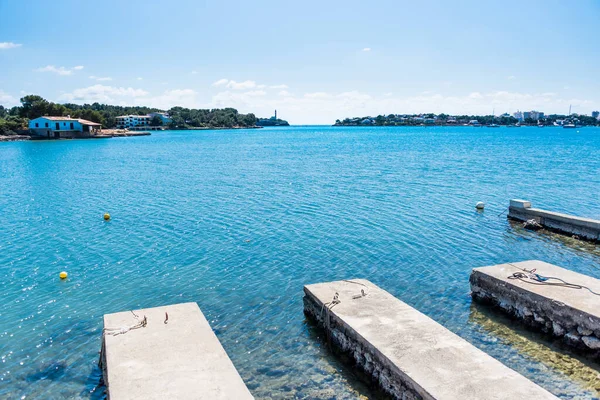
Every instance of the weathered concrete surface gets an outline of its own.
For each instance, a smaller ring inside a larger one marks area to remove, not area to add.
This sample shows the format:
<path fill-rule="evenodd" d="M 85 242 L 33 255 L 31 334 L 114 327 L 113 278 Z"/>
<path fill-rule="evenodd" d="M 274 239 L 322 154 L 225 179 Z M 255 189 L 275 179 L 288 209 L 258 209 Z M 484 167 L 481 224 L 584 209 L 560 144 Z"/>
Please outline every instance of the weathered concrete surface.
<path fill-rule="evenodd" d="M 549 230 L 571 235 L 575 235 L 583 239 L 590 240 L 596 242 L 600 241 L 600 221 L 592 219 L 573 216 L 565 214 L 548 211 L 531 207 L 531 203 L 524 200 L 510 200 L 508 218 L 520 221 L 534 220 Z"/>
<path fill-rule="evenodd" d="M 253 398 L 196 303 L 184 303 L 180 304 L 134 311 L 140 320 L 147 317 L 147 326 L 114 336 L 109 333 L 119 332 L 120 327 L 131 327 L 139 321 L 130 311 L 104 315 L 104 323 L 105 331 L 102 355 L 103 373 L 109 400 L 132 399 L 249 399 Z M 166 316 L 168 312 L 168 322 L 164 323 Z"/>
<path fill-rule="evenodd" d="M 333 347 L 352 358 L 358 368 L 369 376 L 384 391 L 393 398 L 406 400 L 417 399 L 475 399 L 480 400 L 503 399 L 557 399 L 553 395 L 475 347 L 426 316 L 365 279 L 314 284 L 305 286 L 304 309 L 306 314 L 324 327 Z M 340 303 L 329 305 L 337 292 Z"/>
<path fill-rule="evenodd" d="M 545 277 L 557 277 L 569 283 L 585 286 L 600 294 L 600 280 L 555 266 L 541 261 L 534 260 L 472 269 L 470 280 L 473 299 L 496 305 L 533 327 L 561 338 L 568 344 L 581 349 L 594 358 L 600 357 L 600 297 L 591 293 L 586 288 L 576 289 L 559 286 L 531 284 L 517 279 L 509 279 L 515 272 L 532 271 Z"/>

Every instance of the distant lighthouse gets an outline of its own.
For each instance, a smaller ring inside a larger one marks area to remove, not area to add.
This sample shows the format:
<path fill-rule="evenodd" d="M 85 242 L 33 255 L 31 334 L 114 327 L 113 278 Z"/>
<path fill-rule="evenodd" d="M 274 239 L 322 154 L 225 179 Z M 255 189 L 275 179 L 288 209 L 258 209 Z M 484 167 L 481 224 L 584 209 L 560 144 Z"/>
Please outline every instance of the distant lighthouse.
<path fill-rule="evenodd" d="M 277 110 L 275 110 L 274 115 L 275 121 L 277 118 Z"/>

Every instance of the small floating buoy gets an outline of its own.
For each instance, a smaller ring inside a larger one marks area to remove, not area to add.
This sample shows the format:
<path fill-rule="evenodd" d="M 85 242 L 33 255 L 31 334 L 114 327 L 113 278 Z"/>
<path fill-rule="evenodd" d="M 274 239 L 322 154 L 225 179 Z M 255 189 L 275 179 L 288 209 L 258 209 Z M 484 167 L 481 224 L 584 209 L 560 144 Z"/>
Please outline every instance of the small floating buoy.
<path fill-rule="evenodd" d="M 111 217 L 109 213 L 105 213 L 103 217 L 105 221 L 111 220 L 110 219 Z"/>
<path fill-rule="evenodd" d="M 477 202 L 475 207 L 479 210 L 483 210 L 485 206 L 486 205 L 482 202 Z"/>
<path fill-rule="evenodd" d="M 62 272 L 61 271 L 59 275 L 60 279 L 62 279 L 63 280 L 67 278 L 68 276 L 67 272 L 63 271 Z"/>

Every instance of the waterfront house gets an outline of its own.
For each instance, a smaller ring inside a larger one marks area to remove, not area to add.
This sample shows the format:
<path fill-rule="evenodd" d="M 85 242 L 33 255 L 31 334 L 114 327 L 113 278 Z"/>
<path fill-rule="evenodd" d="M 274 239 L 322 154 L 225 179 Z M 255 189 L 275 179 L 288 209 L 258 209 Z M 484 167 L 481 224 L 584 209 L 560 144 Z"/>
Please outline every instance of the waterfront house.
<path fill-rule="evenodd" d="M 72 118 L 69 116 L 64 117 L 52 116 L 43 116 L 29 121 L 29 129 L 32 134 L 40 137 L 55 138 L 66 138 L 89 137 L 97 135 L 100 132 L 101 124 L 86 120 L 77 118 Z"/>
<path fill-rule="evenodd" d="M 124 129 L 136 131 L 145 130 L 143 131 L 152 130 L 158 130 L 169 124 L 172 120 L 167 114 L 163 113 L 153 113 L 146 115 L 128 115 L 120 116 L 116 117 L 116 129 Z M 155 126 L 151 125 L 152 120 L 155 116 L 159 117 L 162 123 L 160 126 Z"/>
<path fill-rule="evenodd" d="M 133 130 L 148 129 L 150 126 L 151 117 L 148 115 L 125 115 L 116 117 L 116 125 L 117 129 L 124 129 Z"/>

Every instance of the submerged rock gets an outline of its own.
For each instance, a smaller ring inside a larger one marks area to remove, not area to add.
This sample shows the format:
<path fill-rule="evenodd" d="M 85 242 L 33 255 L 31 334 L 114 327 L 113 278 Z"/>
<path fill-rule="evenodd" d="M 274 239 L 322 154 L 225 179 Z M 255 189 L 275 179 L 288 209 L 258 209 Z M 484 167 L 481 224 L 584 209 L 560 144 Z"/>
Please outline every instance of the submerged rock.
<path fill-rule="evenodd" d="M 530 219 L 523 223 L 523 226 L 525 229 L 537 231 L 543 228 L 543 226 L 534 219 Z"/>
<path fill-rule="evenodd" d="M 591 349 L 600 349 L 600 339 L 597 338 L 593 336 L 584 336 L 582 339 L 585 345 Z"/>

